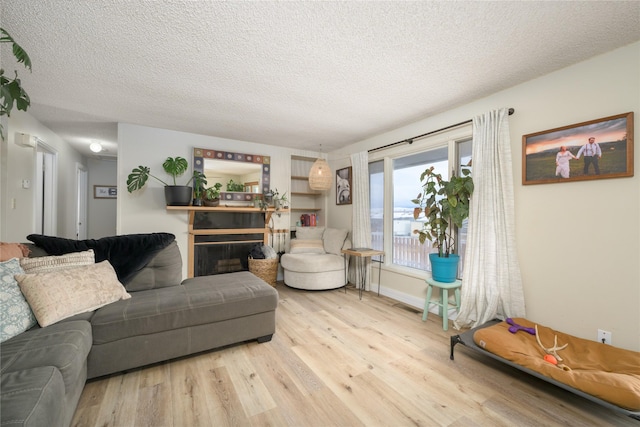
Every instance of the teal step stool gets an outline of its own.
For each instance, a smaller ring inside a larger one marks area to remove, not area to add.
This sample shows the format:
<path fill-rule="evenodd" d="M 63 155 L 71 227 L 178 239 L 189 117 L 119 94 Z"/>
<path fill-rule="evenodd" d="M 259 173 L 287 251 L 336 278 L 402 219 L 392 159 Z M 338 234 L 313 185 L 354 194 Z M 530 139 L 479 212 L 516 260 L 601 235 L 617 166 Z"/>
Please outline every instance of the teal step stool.
<path fill-rule="evenodd" d="M 424 279 L 428 286 L 422 320 L 426 321 L 429 311 L 428 311 L 430 303 L 439 306 L 439 314 L 443 320 L 443 330 L 448 331 L 448 321 L 449 295 L 448 291 L 452 288 L 455 292 L 455 306 L 458 311 L 460 308 L 460 295 L 461 279 L 450 283 L 438 282 L 431 277 Z M 431 301 L 433 287 L 437 287 L 440 288 L 440 299 L 438 300 Z"/>

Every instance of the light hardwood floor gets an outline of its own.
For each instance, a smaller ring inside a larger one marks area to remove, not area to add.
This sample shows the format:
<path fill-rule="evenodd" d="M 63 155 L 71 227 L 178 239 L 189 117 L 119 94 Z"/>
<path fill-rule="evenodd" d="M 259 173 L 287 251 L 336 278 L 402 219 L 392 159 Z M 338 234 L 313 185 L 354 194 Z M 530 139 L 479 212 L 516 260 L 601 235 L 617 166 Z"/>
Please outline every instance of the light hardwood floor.
<path fill-rule="evenodd" d="M 443 332 L 440 318 L 430 313 L 427 323 L 421 321 L 421 311 L 373 293 L 366 293 L 360 301 L 356 289 L 310 292 L 293 290 L 279 283 L 280 302 L 277 311 L 277 329 L 272 341 L 262 345 L 254 341 L 87 382 L 71 425 L 78 426 L 424 426 L 545 426 L 562 425 L 585 426 L 627 425 L 639 427 L 640 423 L 478 354 L 460 345 L 456 347 L 455 361 L 449 361 L 449 336 L 458 333 L 453 328 Z"/>

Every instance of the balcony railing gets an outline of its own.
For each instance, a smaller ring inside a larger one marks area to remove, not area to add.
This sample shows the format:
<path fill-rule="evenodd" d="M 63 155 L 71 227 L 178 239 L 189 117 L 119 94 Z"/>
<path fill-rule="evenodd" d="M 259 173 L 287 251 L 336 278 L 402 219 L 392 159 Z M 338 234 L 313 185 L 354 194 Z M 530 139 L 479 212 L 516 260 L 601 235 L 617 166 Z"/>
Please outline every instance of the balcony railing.
<path fill-rule="evenodd" d="M 392 259 L 393 264 L 417 269 L 427 271 L 431 271 L 431 267 L 429 259 L 429 253 L 433 252 L 433 243 L 427 240 L 422 245 L 417 237 L 409 236 L 393 236 L 393 256 L 387 259 Z M 383 250 L 383 234 L 380 232 L 374 232 L 372 235 L 372 246 L 374 249 Z M 461 242 L 460 249 L 460 253 L 464 254 L 466 243 L 466 238 Z M 462 263 L 462 254 L 459 269 L 459 275 L 461 278 Z"/>
<path fill-rule="evenodd" d="M 406 236 L 393 236 L 393 254 L 392 263 L 395 264 L 417 269 L 430 271 L 431 268 L 428 256 L 432 249 L 432 243 L 427 241 L 422 245 L 416 237 Z M 372 235 L 372 245 L 374 249 L 383 250 L 383 237 L 382 233 L 374 233 Z"/>

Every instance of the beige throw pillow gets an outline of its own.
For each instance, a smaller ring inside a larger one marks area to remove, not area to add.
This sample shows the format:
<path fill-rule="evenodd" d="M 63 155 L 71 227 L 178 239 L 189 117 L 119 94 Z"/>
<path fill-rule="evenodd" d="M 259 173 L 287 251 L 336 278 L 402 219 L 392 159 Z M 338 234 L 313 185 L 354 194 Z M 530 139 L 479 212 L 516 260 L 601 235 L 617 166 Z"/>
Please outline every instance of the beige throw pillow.
<path fill-rule="evenodd" d="M 323 238 L 324 246 L 324 250 L 328 253 L 337 255 L 341 255 L 342 247 L 346 239 L 348 234 L 347 230 L 327 228 L 324 233 Z"/>
<path fill-rule="evenodd" d="M 313 240 L 322 239 L 325 228 L 323 227 L 296 227 L 296 238 L 304 240 Z"/>
<path fill-rule="evenodd" d="M 81 313 L 92 311 L 110 303 L 123 299 L 131 298 L 117 278 L 115 271 L 107 260 L 96 264 L 46 273 L 22 274 L 16 274 L 15 277 L 40 326 L 45 327 L 66 318 Z"/>
<path fill-rule="evenodd" d="M 82 252 L 76 252 L 58 256 L 49 256 L 29 258 L 20 258 L 20 264 L 25 273 L 29 274 L 34 273 L 45 273 L 94 264 L 95 262 L 95 258 L 94 251 L 92 249 Z"/>

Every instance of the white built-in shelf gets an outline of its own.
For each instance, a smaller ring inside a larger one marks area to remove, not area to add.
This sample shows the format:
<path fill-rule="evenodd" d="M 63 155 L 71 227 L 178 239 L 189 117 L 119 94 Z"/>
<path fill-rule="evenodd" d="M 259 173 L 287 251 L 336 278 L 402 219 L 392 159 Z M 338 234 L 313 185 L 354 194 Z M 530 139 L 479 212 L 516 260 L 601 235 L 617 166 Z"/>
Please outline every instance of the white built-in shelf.
<path fill-rule="evenodd" d="M 319 212 L 323 210 L 320 208 L 291 208 L 290 210 L 293 212 Z"/>

